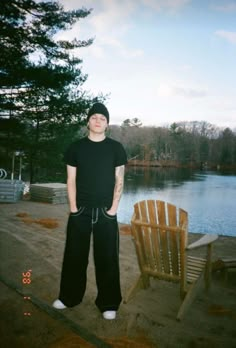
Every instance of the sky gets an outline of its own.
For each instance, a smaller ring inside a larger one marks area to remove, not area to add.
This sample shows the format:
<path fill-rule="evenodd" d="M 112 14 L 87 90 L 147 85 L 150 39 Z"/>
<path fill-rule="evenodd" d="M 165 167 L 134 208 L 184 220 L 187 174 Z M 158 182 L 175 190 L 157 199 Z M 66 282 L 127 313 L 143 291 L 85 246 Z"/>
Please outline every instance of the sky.
<path fill-rule="evenodd" d="M 101 93 L 109 96 L 105 103 L 110 113 L 110 123 L 120 125 L 127 118 L 139 118 L 144 126 L 168 126 L 174 122 L 189 121 L 205 121 L 219 127 L 236 129 L 236 0 L 59 0 L 66 10 L 85 8 L 93 10 L 91 14 L 74 25 L 72 29 L 64 33 L 60 33 L 59 38 L 70 39 L 76 38 L 82 40 L 94 38 L 93 44 L 89 47 L 79 49 L 76 54 L 83 59 L 82 72 L 88 74 L 88 78 L 82 88 L 95 95 Z"/>

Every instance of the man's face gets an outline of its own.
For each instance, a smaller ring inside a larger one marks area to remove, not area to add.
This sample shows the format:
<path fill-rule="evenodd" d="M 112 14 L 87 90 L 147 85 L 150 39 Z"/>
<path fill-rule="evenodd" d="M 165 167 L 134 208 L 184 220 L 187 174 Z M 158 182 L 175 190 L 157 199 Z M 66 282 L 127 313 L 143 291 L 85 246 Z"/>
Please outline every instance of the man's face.
<path fill-rule="evenodd" d="M 104 133 L 108 125 L 107 120 L 105 116 L 101 114 L 93 114 L 89 119 L 88 126 L 89 124 L 89 129 L 91 132 L 101 134 L 99 133 Z"/>

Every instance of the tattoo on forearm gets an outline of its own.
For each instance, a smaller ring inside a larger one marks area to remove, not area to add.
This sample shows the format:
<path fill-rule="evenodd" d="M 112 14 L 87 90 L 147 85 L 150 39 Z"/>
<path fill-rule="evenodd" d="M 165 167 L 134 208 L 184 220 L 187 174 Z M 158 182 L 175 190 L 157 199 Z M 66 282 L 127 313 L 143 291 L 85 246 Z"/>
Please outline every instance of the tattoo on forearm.
<path fill-rule="evenodd" d="M 124 166 L 119 166 L 118 168 L 117 166 L 115 170 L 116 182 L 114 190 L 114 195 L 113 200 L 119 202 L 123 191 L 124 179 Z"/>

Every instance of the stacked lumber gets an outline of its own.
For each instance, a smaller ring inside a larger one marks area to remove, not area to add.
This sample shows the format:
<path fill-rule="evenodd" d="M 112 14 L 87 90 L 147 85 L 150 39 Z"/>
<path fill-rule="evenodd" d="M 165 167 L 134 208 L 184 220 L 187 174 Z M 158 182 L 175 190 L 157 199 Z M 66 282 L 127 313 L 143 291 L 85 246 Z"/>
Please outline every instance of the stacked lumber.
<path fill-rule="evenodd" d="M 44 183 L 40 184 L 31 184 L 30 187 L 30 199 L 33 201 L 43 202 L 47 203 L 56 204 L 64 204 L 68 202 L 67 197 L 67 188 L 66 184 L 58 183 Z"/>
<path fill-rule="evenodd" d="M 19 201 L 22 198 L 24 189 L 24 182 L 20 180 L 0 179 L 0 202 L 4 202 L 11 203 Z"/>

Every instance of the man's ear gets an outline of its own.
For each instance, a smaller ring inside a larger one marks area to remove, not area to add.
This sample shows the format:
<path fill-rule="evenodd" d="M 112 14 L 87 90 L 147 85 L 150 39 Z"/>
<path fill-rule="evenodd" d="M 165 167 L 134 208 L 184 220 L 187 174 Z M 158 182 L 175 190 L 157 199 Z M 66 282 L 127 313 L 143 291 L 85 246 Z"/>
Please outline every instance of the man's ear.
<path fill-rule="evenodd" d="M 87 123 L 87 128 L 89 131 L 89 123 Z"/>

